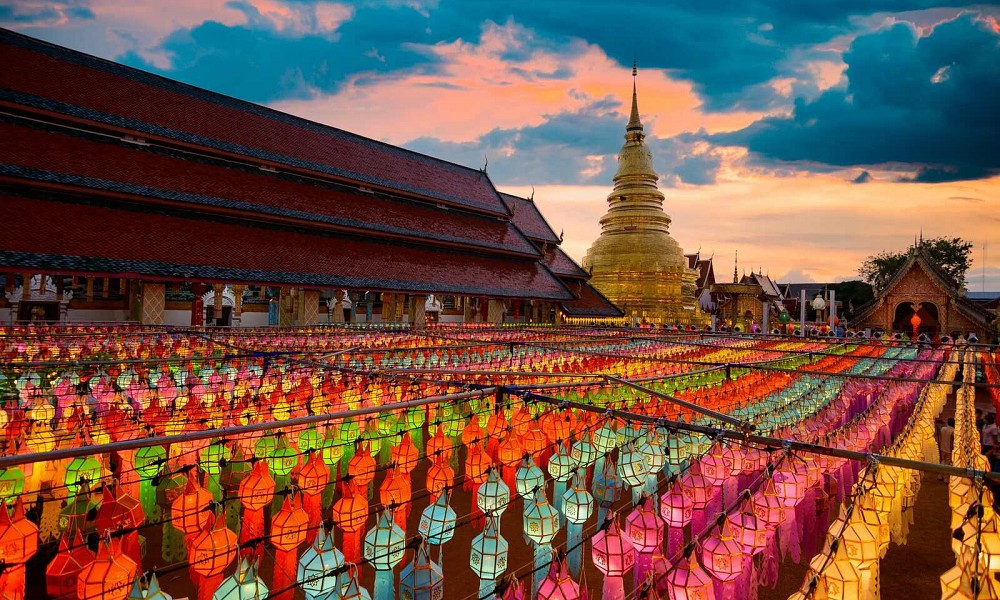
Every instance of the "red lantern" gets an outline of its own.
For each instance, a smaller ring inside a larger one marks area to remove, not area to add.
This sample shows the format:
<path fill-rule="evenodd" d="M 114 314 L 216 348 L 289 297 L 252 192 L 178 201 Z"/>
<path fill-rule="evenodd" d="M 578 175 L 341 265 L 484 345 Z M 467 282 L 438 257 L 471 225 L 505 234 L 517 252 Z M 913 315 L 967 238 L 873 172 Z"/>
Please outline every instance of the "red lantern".
<path fill-rule="evenodd" d="M 119 489 L 116 497 L 106 485 L 102 492 L 103 501 L 96 518 L 96 524 L 99 532 L 117 532 L 123 530 L 127 531 L 122 537 L 122 551 L 137 564 L 141 566 L 141 550 L 137 528 L 145 521 L 145 514 L 141 504 L 132 496 Z"/>
<path fill-rule="evenodd" d="M 334 504 L 332 508 L 333 518 L 339 528 L 344 532 L 343 541 L 343 551 L 347 562 L 358 563 L 361 557 L 361 541 L 368 515 L 368 505 L 365 499 L 358 492 L 352 482 L 345 482 L 341 487 L 342 496 Z"/>
<path fill-rule="evenodd" d="M 96 558 L 81 571 L 77 583 L 77 596 L 79 600 L 125 600 L 132 585 L 138 569 L 137 565 L 129 558 L 121 555 L 115 541 L 109 543 L 101 541 Z"/>
<path fill-rule="evenodd" d="M 303 508 L 309 517 L 309 529 L 306 535 L 306 542 L 312 542 L 316 535 L 322 519 L 322 494 L 329 482 L 330 471 L 317 452 L 311 452 L 309 457 L 298 476 L 299 487 L 303 494 Z"/>
<path fill-rule="evenodd" d="M 453 484 L 454 478 L 454 470 L 448 465 L 444 463 L 442 458 L 439 454 L 435 459 L 433 465 L 428 469 L 426 477 L 426 488 L 430 495 L 430 502 L 434 503 L 441 491 Z"/>
<path fill-rule="evenodd" d="M 68 530 L 61 536 L 59 550 L 53 559 L 46 567 L 46 588 L 48 595 L 59 598 L 76 596 L 78 579 L 81 571 L 95 559 L 95 554 L 87 548 L 78 530 L 74 530 L 72 540 Z"/>
<path fill-rule="evenodd" d="M 190 539 L 197 535 L 203 528 L 209 517 L 209 513 L 205 510 L 213 500 L 212 495 L 196 482 L 196 475 L 189 475 L 184 492 L 173 501 L 171 508 L 171 521 L 174 527 L 181 531 Z"/>

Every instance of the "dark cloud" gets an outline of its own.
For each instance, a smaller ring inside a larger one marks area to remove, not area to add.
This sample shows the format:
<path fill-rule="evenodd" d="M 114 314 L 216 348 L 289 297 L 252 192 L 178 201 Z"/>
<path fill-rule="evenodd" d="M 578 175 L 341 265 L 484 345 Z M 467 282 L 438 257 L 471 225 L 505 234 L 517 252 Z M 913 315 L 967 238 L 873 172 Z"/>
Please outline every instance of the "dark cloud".
<path fill-rule="evenodd" d="M 859 175 L 852 180 L 852 183 L 858 184 L 862 184 L 867 183 L 873 180 L 873 178 L 869 172 L 866 170 L 860 173 Z"/>
<path fill-rule="evenodd" d="M 812 101 L 797 100 L 792 117 L 763 119 L 740 131 L 709 137 L 716 144 L 746 146 L 760 162 L 790 161 L 818 163 L 819 168 L 879 165 L 917 173 L 903 181 L 936 182 L 983 178 L 1000 171 L 1000 146 L 996 142 L 1000 121 L 1000 36 L 988 23 L 969 13 L 937 26 L 927 37 L 921 37 L 906 23 L 856 38 L 845 54 L 847 89 L 831 89 Z"/>
<path fill-rule="evenodd" d="M 7 25 L 34 26 L 42 26 L 66 20 L 91 20 L 96 17 L 84 0 L 71 0 L 65 1 L 50 2 L 45 4 L 11 3 L 0 3 L 0 23 Z"/>
<path fill-rule="evenodd" d="M 307 97 L 314 92 L 334 92 L 350 75 L 362 72 L 387 73 L 419 67 L 432 68 L 436 61 L 434 57 L 419 51 L 406 42 L 430 42 L 436 39 L 427 31 L 429 19 L 413 9 L 366 5 L 358 8 L 353 18 L 341 25 L 336 32 L 299 33 L 279 31 L 248 2 L 230 2 L 229 6 L 244 12 L 248 23 L 231 26 L 209 20 L 195 27 L 172 32 L 155 50 L 165 53 L 172 59 L 170 69 L 160 69 L 134 52 L 118 58 L 121 62 L 215 91 L 258 102 Z"/>

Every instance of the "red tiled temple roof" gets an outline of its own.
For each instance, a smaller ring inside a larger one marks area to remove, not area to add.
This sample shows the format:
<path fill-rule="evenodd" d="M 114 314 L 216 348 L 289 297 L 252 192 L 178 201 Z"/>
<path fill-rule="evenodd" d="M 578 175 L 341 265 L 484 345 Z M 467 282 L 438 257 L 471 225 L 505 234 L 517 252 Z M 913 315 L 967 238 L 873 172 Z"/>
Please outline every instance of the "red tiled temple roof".
<path fill-rule="evenodd" d="M 261 214 L 266 217 L 303 220 L 345 229 L 363 230 L 372 235 L 420 238 L 434 242 L 477 247 L 532 256 L 538 256 L 535 247 L 508 221 L 489 216 L 453 210 L 445 210 L 429 204 L 403 201 L 326 184 L 303 181 L 216 161 L 181 158 L 174 152 L 148 149 L 114 139 L 102 139 L 0 121 L 0 138 L 18 142 L 0 145 L 0 176 L 32 180 L 33 185 L 60 184 L 86 188 L 91 191 L 120 193 L 194 205 L 196 210 L 236 210 Z"/>
<path fill-rule="evenodd" d="M 108 275 L 153 280 L 198 280 L 363 289 L 567 300 L 573 296 L 539 261 L 430 248 L 336 235 L 326 235 L 232 223 L 221 219 L 212 221 L 184 216 L 131 211 L 126 209 L 0 194 L 0 221 L 5 232 L 0 261 L 4 268 Z"/>
<path fill-rule="evenodd" d="M 508 209 L 513 215 L 512 219 L 515 225 L 531 239 L 541 242 L 546 242 L 558 244 L 560 240 L 556 235 L 538 209 L 533 200 L 528 199 L 501 192 L 500 195 Z"/>
<path fill-rule="evenodd" d="M 585 279 L 589 278 L 589 274 L 585 271 L 560 248 L 557 246 L 549 246 L 546 250 L 545 256 L 542 259 L 542 263 L 551 271 L 555 274 L 562 277 L 579 278 Z"/>
<path fill-rule="evenodd" d="M 136 133 L 148 139 L 172 140 L 185 145 L 212 149 L 220 153 L 250 157 L 256 161 L 277 164 L 504 216 L 508 211 L 485 173 L 383 143 L 263 107 L 0 29 L 0 105 L 38 114 L 58 115 L 78 123 L 98 124 L 105 130 Z"/>
<path fill-rule="evenodd" d="M 595 317 L 619 317 L 625 315 L 622 311 L 587 282 L 579 281 L 567 282 L 567 286 L 579 299 L 560 303 L 562 308 L 568 316 L 580 318 Z"/>

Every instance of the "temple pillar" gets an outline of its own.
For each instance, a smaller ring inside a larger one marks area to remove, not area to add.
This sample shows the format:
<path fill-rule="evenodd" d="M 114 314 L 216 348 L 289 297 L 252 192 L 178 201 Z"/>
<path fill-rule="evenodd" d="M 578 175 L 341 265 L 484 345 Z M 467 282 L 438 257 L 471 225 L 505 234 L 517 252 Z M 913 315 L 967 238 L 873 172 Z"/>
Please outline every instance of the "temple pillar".
<path fill-rule="evenodd" d="M 141 282 L 141 309 L 140 322 L 144 325 L 162 325 L 164 321 L 165 305 L 165 284 L 161 283 Z"/>
<path fill-rule="evenodd" d="M 213 319 L 216 323 L 222 319 L 223 311 L 225 284 L 216 283 L 212 285 L 213 295 Z"/>
<path fill-rule="evenodd" d="M 463 323 L 472 323 L 474 318 L 473 305 L 472 299 L 469 297 L 464 297 L 462 301 L 463 307 Z"/>
<path fill-rule="evenodd" d="M 191 290 L 194 296 L 191 307 L 191 326 L 199 327 L 204 325 L 204 307 L 203 296 L 209 287 L 203 283 L 192 283 Z M 107 283 L 107 278 L 104 283 Z"/>
<path fill-rule="evenodd" d="M 240 327 L 242 318 L 242 310 L 243 296 L 246 290 L 247 286 L 243 285 L 232 285 L 232 291 L 234 295 L 234 305 L 231 320 L 232 327 Z"/>
<path fill-rule="evenodd" d="M 410 312 L 411 323 L 414 328 L 421 329 L 426 327 L 426 304 L 427 296 L 423 295 L 413 295 L 410 300 L 411 307 Z"/>
<path fill-rule="evenodd" d="M 31 300 L 33 292 L 31 288 L 31 275 L 28 273 L 23 273 L 22 276 L 23 283 L 22 286 L 23 291 L 22 296 L 22 300 Z"/>
<path fill-rule="evenodd" d="M 89 302 L 93 301 L 94 297 L 94 277 L 86 277 L 86 300 Z"/>

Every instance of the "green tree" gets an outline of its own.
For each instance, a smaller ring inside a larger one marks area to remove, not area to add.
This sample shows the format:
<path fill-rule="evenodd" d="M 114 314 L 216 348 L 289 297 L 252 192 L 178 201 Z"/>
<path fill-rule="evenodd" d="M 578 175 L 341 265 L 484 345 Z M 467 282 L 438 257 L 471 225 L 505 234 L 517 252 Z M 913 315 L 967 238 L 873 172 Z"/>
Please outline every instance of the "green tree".
<path fill-rule="evenodd" d="M 853 280 L 834 284 L 830 284 L 828 287 L 836 292 L 836 300 L 842 303 L 842 307 L 837 311 L 840 316 L 847 320 L 853 319 L 856 313 L 857 309 L 869 301 L 874 297 L 874 291 L 871 285 L 859 280 Z"/>
<path fill-rule="evenodd" d="M 971 265 L 971 253 L 973 244 L 958 237 L 938 237 L 920 242 L 930 255 L 931 259 L 961 287 L 965 286 L 965 276 Z M 882 290 L 906 261 L 909 251 L 899 252 L 882 251 L 867 257 L 858 270 L 859 275 L 877 290 Z"/>

